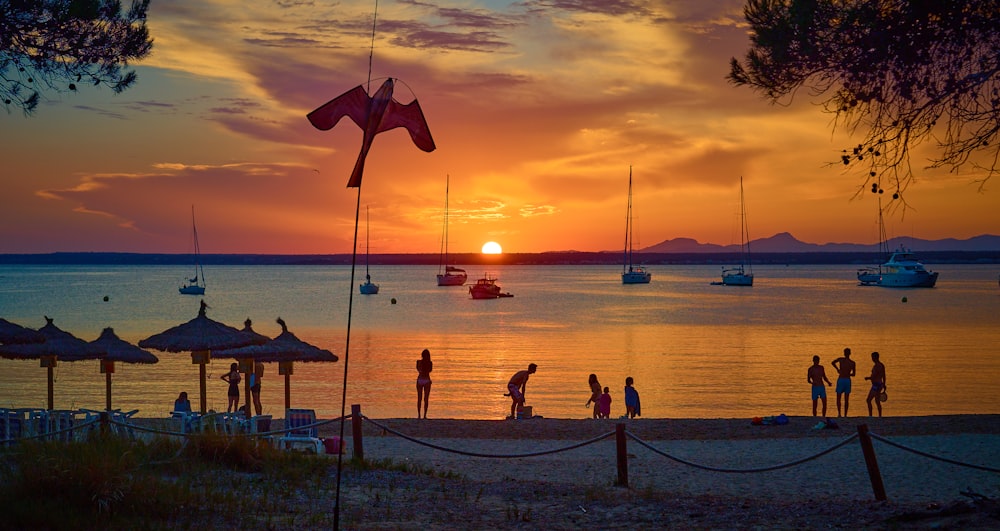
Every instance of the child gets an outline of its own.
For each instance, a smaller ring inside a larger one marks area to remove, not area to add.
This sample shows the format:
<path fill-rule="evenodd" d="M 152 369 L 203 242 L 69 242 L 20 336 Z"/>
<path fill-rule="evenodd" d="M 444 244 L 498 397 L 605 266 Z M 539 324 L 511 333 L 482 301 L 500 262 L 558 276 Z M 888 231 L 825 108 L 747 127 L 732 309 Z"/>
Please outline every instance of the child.
<path fill-rule="evenodd" d="M 638 393 L 633 386 L 634 382 L 633 377 L 627 377 L 625 381 L 625 386 L 624 390 L 626 410 L 626 418 L 634 418 L 637 416 L 641 416 L 640 401 Z"/>
<path fill-rule="evenodd" d="M 603 390 L 603 394 L 599 398 L 599 418 L 610 418 L 610 408 L 612 399 L 609 393 L 609 388 L 604 386 Z"/>

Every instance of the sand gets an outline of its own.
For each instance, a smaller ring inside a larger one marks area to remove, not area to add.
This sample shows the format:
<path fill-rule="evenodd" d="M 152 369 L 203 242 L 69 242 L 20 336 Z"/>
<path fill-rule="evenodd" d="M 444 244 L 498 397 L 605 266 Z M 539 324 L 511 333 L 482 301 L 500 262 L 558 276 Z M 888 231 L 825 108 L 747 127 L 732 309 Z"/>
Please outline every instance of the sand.
<path fill-rule="evenodd" d="M 784 464 L 818 455 L 855 434 L 863 423 L 871 433 L 931 455 L 990 468 L 1000 468 L 1000 415 L 946 415 L 942 416 L 837 419 L 840 429 L 815 430 L 816 417 L 792 417 L 785 426 L 752 426 L 748 419 L 668 419 L 602 420 L 540 419 L 492 421 L 436 419 L 377 419 L 363 422 L 362 449 L 367 460 L 409 465 L 410 471 L 382 467 L 371 470 L 343 469 L 340 510 L 345 528 L 425 529 L 535 528 L 539 529 L 760 528 L 930 528 L 981 529 L 1000 528 L 1000 474 L 937 461 L 875 441 L 875 452 L 888 500 L 877 501 L 858 440 L 807 462 L 772 472 L 740 473 L 705 470 L 664 457 L 632 440 L 626 441 L 628 487 L 619 486 L 615 436 L 575 449 L 541 456 L 495 458 L 467 456 L 426 446 L 391 433 L 392 429 L 429 445 L 479 454 L 508 455 L 556 450 L 614 432 L 617 424 L 662 453 L 709 468 L 746 470 Z M 345 425 L 347 457 L 355 450 L 349 420 Z M 321 426 L 321 437 L 339 434 L 339 422 Z M 319 505 L 329 504 L 329 492 L 314 494 Z"/>

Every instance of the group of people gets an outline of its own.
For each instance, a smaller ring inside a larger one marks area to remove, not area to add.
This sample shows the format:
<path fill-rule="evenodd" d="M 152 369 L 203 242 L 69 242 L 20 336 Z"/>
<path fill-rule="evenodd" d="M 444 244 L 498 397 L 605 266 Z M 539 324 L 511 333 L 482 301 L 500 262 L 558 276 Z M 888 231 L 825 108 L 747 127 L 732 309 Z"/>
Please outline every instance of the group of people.
<path fill-rule="evenodd" d="M 233 362 L 229 370 L 219 378 L 228 384 L 227 397 L 228 395 L 227 413 L 242 411 L 246 417 L 250 417 L 249 404 L 239 407 L 241 375 L 238 364 Z M 264 373 L 264 364 L 258 361 L 254 363 L 254 370 L 248 375 L 253 406 L 256 415 L 262 415 L 262 404 L 260 399 L 261 383 Z M 183 413 L 192 411 L 187 392 L 181 392 L 175 401 L 172 411 L 176 413 Z"/>
<path fill-rule="evenodd" d="M 852 379 L 856 374 L 856 362 L 850 358 L 851 348 L 844 348 L 843 356 L 834 360 L 831 364 L 837 372 L 838 376 L 835 392 L 838 416 L 848 416 L 849 402 L 852 385 Z M 886 373 L 884 364 L 880 361 L 878 352 L 872 352 L 871 357 L 873 364 L 870 375 L 864 378 L 872 383 L 866 400 L 869 416 L 873 416 L 873 401 L 877 409 L 878 417 L 882 417 L 882 402 L 886 400 Z M 817 408 L 818 402 L 822 403 L 822 416 L 826 418 L 827 406 L 827 397 L 824 382 L 828 386 L 832 385 L 825 373 L 825 369 L 820 363 L 820 357 L 816 354 L 813 358 L 813 365 L 807 370 L 807 381 L 812 387 L 812 415 L 817 417 Z"/>
<path fill-rule="evenodd" d="M 602 387 L 598 380 L 596 374 L 589 374 L 588 381 L 591 391 L 591 395 L 584 407 L 590 407 L 593 403 L 593 418 L 610 418 L 611 404 L 612 400 L 609 387 Z M 624 399 L 627 413 L 619 418 L 634 418 L 641 415 L 641 410 L 639 396 L 637 391 L 634 387 L 634 379 L 630 376 L 625 378 Z"/>

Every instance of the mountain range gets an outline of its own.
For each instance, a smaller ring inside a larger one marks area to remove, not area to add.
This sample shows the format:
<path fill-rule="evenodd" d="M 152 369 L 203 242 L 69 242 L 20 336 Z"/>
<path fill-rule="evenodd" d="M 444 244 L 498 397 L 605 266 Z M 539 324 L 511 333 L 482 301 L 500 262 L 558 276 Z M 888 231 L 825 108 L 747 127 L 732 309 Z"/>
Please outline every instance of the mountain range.
<path fill-rule="evenodd" d="M 836 243 L 815 244 L 800 241 L 788 232 L 782 232 L 767 238 L 751 240 L 750 248 L 753 253 L 791 253 L 870 252 L 877 253 L 879 249 L 878 244 Z M 1000 236 L 992 235 L 981 235 L 963 240 L 951 238 L 936 240 L 927 240 L 909 237 L 897 237 L 888 240 L 888 249 L 893 250 L 902 246 L 915 252 L 940 252 L 961 251 L 965 252 L 1000 251 Z M 634 251 L 640 253 L 733 253 L 739 251 L 739 244 L 725 246 L 707 243 L 701 243 L 691 238 L 676 238 Z"/>

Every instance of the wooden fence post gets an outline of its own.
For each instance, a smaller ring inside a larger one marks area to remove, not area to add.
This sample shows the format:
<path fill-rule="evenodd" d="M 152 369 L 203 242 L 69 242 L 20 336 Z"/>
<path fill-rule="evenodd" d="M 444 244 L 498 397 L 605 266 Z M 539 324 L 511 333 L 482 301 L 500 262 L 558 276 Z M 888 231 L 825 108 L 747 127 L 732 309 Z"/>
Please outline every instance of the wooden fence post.
<path fill-rule="evenodd" d="M 357 460 L 364 461 L 364 456 L 362 434 L 362 416 L 360 403 L 351 405 L 353 445 L 353 458 Z"/>
<path fill-rule="evenodd" d="M 625 423 L 618 423 L 616 426 L 616 446 L 617 464 L 618 478 L 616 486 L 627 488 L 629 486 L 628 477 L 627 442 L 625 431 Z"/>
<path fill-rule="evenodd" d="M 872 486 L 876 500 L 884 502 L 887 498 L 870 435 L 866 424 L 860 424 L 858 428 L 859 439 Z"/>

